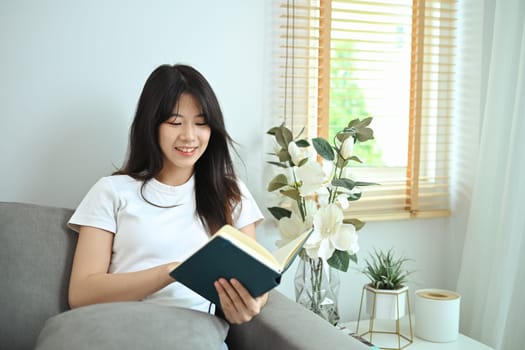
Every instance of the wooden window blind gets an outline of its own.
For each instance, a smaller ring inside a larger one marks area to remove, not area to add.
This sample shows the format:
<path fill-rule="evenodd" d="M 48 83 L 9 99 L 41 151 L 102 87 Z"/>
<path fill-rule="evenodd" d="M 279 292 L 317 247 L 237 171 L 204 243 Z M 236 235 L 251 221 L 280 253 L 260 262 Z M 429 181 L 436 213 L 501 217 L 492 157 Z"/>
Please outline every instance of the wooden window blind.
<path fill-rule="evenodd" d="M 279 45 L 278 122 L 283 122 L 297 134 L 303 128 L 307 137 L 332 137 L 332 131 L 342 127 L 352 119 L 372 116 L 376 141 L 371 152 L 376 154 L 370 162 L 364 158 L 365 166 L 353 166 L 348 170 L 353 180 L 377 182 L 381 185 L 362 188 L 363 194 L 360 200 L 353 203 L 344 215 L 369 221 L 442 216 L 449 216 L 449 163 L 454 74 L 456 10 L 456 0 L 332 0 L 289 0 L 279 4 L 278 14 L 279 32 Z M 362 155 L 357 147 L 356 154 Z"/>

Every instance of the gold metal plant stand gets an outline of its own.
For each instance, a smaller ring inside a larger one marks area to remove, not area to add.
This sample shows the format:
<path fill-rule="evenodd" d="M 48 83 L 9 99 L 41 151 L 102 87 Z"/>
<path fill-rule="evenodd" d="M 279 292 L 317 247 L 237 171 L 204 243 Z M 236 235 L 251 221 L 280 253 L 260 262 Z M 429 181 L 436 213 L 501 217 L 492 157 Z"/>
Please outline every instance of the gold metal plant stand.
<path fill-rule="evenodd" d="M 373 344 L 373 334 L 388 334 L 397 336 L 397 342 L 398 346 L 397 348 L 387 347 L 381 347 L 381 349 L 390 350 L 401 350 L 413 343 L 413 332 L 412 327 L 409 294 L 408 288 L 396 295 L 397 298 L 396 303 L 397 316 L 395 322 L 395 331 L 379 330 L 374 330 L 374 324 L 376 313 L 376 300 L 377 294 L 387 294 L 391 295 L 393 293 L 381 292 L 381 290 L 369 289 L 367 290 L 373 294 L 372 312 L 370 316 L 369 327 L 368 331 L 361 334 L 359 334 L 359 326 L 361 319 L 361 314 L 366 287 L 366 285 L 363 287 L 360 305 L 357 325 L 356 334 L 360 335 L 362 337 L 368 336 L 368 341 Z M 401 334 L 400 323 L 399 296 L 406 293 L 406 303 L 408 310 L 408 315 L 410 336 Z M 401 339 L 407 342 L 402 347 L 401 343 Z"/>

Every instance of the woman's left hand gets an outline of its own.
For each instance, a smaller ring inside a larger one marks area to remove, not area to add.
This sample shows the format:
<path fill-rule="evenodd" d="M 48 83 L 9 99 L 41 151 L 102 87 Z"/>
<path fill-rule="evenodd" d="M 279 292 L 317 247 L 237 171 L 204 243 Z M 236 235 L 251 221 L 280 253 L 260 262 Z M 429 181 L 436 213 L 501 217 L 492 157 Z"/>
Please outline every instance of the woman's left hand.
<path fill-rule="evenodd" d="M 267 293 L 255 298 L 253 298 L 247 290 L 238 280 L 234 279 L 228 280 L 222 278 L 215 282 L 215 287 L 218 293 L 222 310 L 227 321 L 232 324 L 241 324 L 249 321 L 260 312 L 267 300 Z"/>

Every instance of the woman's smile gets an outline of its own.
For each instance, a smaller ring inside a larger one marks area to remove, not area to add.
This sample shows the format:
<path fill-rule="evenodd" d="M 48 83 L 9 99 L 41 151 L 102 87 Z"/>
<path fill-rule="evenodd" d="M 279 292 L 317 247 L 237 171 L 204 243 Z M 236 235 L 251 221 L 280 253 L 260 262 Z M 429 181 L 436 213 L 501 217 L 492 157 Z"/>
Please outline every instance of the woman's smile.
<path fill-rule="evenodd" d="M 175 149 L 181 153 L 186 156 L 192 156 L 197 148 L 198 147 L 175 147 Z"/>

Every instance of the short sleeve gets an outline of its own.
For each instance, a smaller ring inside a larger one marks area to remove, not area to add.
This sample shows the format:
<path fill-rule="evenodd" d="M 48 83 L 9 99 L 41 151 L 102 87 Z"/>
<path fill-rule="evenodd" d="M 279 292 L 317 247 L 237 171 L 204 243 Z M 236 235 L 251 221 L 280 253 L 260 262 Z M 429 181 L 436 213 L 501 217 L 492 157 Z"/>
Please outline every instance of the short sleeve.
<path fill-rule="evenodd" d="M 238 184 L 241 191 L 241 202 L 235 207 L 233 215 L 233 225 L 237 228 L 241 228 L 245 226 L 253 223 L 257 226 L 264 218 L 262 213 L 250 192 L 247 187 L 242 181 L 238 180 Z"/>
<path fill-rule="evenodd" d="M 75 211 L 68 223 L 69 227 L 78 232 L 81 226 L 90 226 L 102 229 L 114 233 L 116 232 L 116 218 L 118 207 L 118 199 L 112 185 L 111 181 L 109 177 L 104 177 L 92 186 Z"/>

